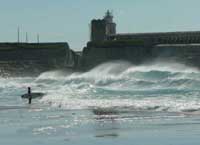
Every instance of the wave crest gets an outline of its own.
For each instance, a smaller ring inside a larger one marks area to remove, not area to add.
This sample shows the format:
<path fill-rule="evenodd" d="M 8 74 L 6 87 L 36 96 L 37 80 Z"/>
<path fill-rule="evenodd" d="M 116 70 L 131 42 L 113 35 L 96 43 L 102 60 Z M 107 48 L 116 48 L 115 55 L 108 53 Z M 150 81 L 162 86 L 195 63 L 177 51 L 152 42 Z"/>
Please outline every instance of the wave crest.
<path fill-rule="evenodd" d="M 36 79 L 36 82 L 51 84 L 47 95 L 40 101 L 44 103 L 49 103 L 53 106 L 61 107 L 69 109 L 77 109 L 95 107 L 117 107 L 121 108 L 126 107 L 137 109 L 156 110 L 178 111 L 191 110 L 198 110 L 198 106 L 200 105 L 200 73 L 198 69 L 186 66 L 182 64 L 174 63 L 159 63 L 147 64 L 136 66 L 126 62 L 116 61 L 118 62 L 112 62 L 100 65 L 90 71 L 83 73 L 74 73 L 65 75 L 65 73 L 52 72 L 44 73 Z M 53 80 L 53 82 L 49 81 L 45 82 L 44 79 Z"/>

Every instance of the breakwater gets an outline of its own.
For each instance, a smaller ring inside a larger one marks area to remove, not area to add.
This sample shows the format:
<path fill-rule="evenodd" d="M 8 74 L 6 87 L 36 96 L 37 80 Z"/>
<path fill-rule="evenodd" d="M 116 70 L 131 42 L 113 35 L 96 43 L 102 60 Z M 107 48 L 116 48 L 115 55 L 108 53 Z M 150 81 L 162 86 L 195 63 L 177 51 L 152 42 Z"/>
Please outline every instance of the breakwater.
<path fill-rule="evenodd" d="M 138 65 L 145 63 L 149 63 L 153 61 L 173 61 L 186 64 L 190 66 L 194 66 L 200 68 L 199 57 L 200 59 L 200 31 L 192 31 L 172 32 L 138 33 L 116 33 L 116 24 L 113 20 L 113 15 L 111 11 L 107 11 L 103 19 L 93 19 L 91 22 L 91 28 L 90 30 L 91 34 L 91 38 L 87 45 L 83 50 L 82 56 L 79 62 L 79 68 L 86 70 L 90 69 L 102 63 L 115 60 L 124 60 L 132 63 Z"/>
<path fill-rule="evenodd" d="M 1 75 L 13 75 L 11 74 L 17 75 L 22 73 L 24 74 L 33 75 L 41 73 L 41 72 L 56 69 L 63 69 L 70 68 L 72 69 L 76 67 L 78 60 L 78 58 L 74 51 L 72 51 L 69 47 L 68 43 L 0 43 L 0 61 Z"/>
<path fill-rule="evenodd" d="M 67 43 L 4 43 L 0 43 L 0 67 L 1 75 L 8 75 L 37 75 L 43 72 L 51 70 L 60 69 L 68 69 L 82 71 L 86 71 L 100 64 L 107 62 L 118 60 L 122 60 L 130 62 L 135 65 L 140 65 L 145 63 L 149 63 L 155 61 L 169 61 L 182 63 L 187 65 L 196 67 L 200 68 L 200 44 L 170 44 L 148 45 L 141 40 L 132 41 L 134 40 L 128 41 L 129 40 L 124 41 L 115 41 L 93 42 L 88 42 L 86 47 L 84 48 L 82 52 L 77 53 L 70 49 Z"/>
<path fill-rule="evenodd" d="M 194 66 L 200 68 L 200 44 L 168 44 L 150 45 L 146 45 L 146 43 L 142 43 L 142 41 L 129 41 L 125 40 L 127 41 L 115 41 L 93 42 L 89 42 L 85 48 L 84 47 L 81 59 L 80 67 L 84 69 L 90 69 L 99 64 L 115 60 L 123 60 L 128 61 L 136 65 L 140 65 L 140 64 L 152 62 L 157 60 L 160 61 L 173 61 L 183 63 L 190 66 Z"/>

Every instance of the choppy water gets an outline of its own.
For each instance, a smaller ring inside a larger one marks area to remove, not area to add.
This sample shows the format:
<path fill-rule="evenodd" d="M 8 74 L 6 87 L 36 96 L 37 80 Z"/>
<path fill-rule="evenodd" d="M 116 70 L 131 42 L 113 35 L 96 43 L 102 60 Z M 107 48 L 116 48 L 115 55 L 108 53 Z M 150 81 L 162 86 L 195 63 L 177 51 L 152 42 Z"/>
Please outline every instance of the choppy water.
<path fill-rule="evenodd" d="M 86 73 L 74 73 L 58 71 L 46 72 L 37 77 L 18 77 L 0 78 L 0 144 L 82 144 L 98 144 L 102 143 L 111 144 L 132 144 L 133 140 L 137 144 L 192 144 L 199 144 L 198 136 L 200 135 L 200 70 L 177 63 L 156 63 L 138 66 L 134 66 L 126 62 L 118 62 L 120 61 L 103 64 Z M 47 93 L 43 98 L 34 100 L 32 104 L 28 105 L 26 100 L 21 100 L 20 95 L 26 93 L 28 85 L 32 87 L 32 91 Z"/>

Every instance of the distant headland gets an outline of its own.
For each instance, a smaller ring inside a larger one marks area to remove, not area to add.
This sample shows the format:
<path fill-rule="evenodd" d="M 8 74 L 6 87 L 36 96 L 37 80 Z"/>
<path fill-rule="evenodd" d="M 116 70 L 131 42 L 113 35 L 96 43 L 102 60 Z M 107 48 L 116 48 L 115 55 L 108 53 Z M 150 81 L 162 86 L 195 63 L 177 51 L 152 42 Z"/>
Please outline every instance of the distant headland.
<path fill-rule="evenodd" d="M 116 28 L 116 24 L 113 20 L 113 14 L 108 10 L 105 15 L 102 19 L 94 19 L 91 21 L 90 30 L 91 34 L 90 39 L 86 47 L 84 47 L 82 52 L 76 52 L 70 49 L 67 42 L 65 43 L 22 43 L 18 42 L 14 43 L 0 43 L 0 68 L 1 72 L 14 72 L 12 73 L 20 72 L 21 70 L 39 73 L 39 72 L 44 71 L 56 69 L 62 69 L 69 68 L 75 70 L 81 71 L 85 71 L 94 67 L 102 63 L 115 60 L 123 60 L 128 61 L 136 65 L 153 61 L 157 59 L 164 61 L 177 61 L 182 63 L 200 68 L 200 31 L 171 32 L 149 33 L 130 33 L 118 34 Z"/>

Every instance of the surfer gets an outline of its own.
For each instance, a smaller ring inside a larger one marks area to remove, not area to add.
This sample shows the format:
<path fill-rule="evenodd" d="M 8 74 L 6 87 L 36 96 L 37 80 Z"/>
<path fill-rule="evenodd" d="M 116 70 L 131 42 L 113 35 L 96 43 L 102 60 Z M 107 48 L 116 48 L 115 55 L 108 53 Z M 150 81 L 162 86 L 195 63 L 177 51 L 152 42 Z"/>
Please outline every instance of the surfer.
<path fill-rule="evenodd" d="M 31 104 L 32 98 L 31 92 L 31 88 L 29 86 L 28 88 L 28 94 L 29 104 Z"/>

